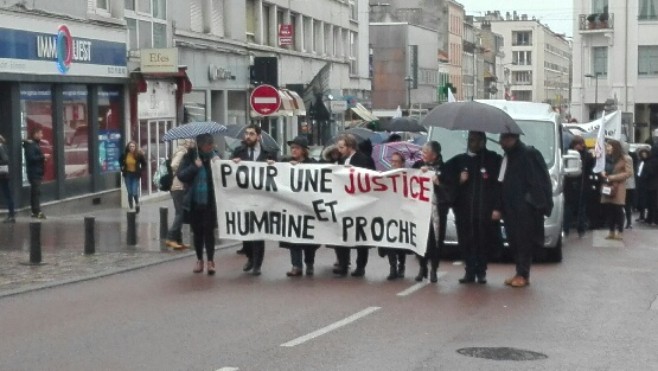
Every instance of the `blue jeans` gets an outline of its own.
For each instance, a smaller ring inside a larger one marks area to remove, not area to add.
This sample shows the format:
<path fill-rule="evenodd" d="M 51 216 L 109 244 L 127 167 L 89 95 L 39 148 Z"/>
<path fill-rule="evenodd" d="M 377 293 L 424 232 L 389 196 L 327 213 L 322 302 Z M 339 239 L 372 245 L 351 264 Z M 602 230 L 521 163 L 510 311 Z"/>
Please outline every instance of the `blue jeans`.
<path fill-rule="evenodd" d="M 13 199 L 11 192 L 11 190 L 9 184 L 9 179 L 0 179 L 0 189 L 4 195 L 5 199 L 5 205 L 6 205 L 9 212 L 8 216 L 10 217 L 14 217 L 15 215 L 15 211 Z"/>
<path fill-rule="evenodd" d="M 129 198 L 131 197 L 138 196 L 139 194 L 139 182 L 140 178 L 138 174 L 134 173 L 127 173 L 124 177 L 128 194 Z"/>

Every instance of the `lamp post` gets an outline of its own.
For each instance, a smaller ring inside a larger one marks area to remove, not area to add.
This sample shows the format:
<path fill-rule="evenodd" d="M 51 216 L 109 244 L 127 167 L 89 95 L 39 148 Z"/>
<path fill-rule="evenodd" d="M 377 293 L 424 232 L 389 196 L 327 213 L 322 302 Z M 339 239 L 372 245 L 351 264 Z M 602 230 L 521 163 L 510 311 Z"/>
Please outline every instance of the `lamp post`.
<path fill-rule="evenodd" d="M 409 76 L 405 76 L 404 80 L 407 84 L 407 102 L 408 110 L 411 110 L 411 90 L 413 81 L 413 77 Z"/>
<path fill-rule="evenodd" d="M 595 105 L 594 103 L 595 109 L 595 119 L 598 114 L 598 83 L 599 77 L 601 74 L 601 72 L 596 72 L 593 74 L 586 74 L 585 77 L 592 78 L 596 79 L 595 80 Z"/>

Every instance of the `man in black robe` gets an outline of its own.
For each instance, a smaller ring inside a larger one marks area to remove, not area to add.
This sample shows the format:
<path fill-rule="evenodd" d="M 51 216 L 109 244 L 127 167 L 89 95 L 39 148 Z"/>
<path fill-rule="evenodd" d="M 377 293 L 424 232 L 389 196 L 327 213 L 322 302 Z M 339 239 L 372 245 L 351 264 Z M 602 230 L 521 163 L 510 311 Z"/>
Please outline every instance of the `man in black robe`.
<path fill-rule="evenodd" d="M 494 210 L 494 219 L 504 218 L 509 245 L 515 255 L 516 275 L 506 280 L 505 284 L 515 287 L 526 287 L 529 283 L 529 274 L 534 250 L 542 248 L 544 241 L 544 216 L 550 216 L 553 206 L 552 187 L 547 167 L 544 158 L 538 150 L 521 142 L 518 134 L 500 134 L 500 144 L 505 153 L 498 180 L 502 183 L 501 192 L 502 210 Z"/>
<path fill-rule="evenodd" d="M 454 188 L 454 195 L 453 208 L 457 230 L 459 245 L 462 252 L 465 264 L 465 276 L 458 281 L 463 284 L 475 282 L 476 278 L 478 283 L 486 284 L 487 255 L 490 249 L 500 249 L 501 245 L 499 222 L 492 219 L 494 209 L 499 209 L 500 191 L 500 184 L 497 179 L 500 170 L 501 156 L 486 148 L 487 139 L 485 133 L 472 131 L 468 135 L 468 141 L 467 152 L 454 157 L 445 164 Z"/>

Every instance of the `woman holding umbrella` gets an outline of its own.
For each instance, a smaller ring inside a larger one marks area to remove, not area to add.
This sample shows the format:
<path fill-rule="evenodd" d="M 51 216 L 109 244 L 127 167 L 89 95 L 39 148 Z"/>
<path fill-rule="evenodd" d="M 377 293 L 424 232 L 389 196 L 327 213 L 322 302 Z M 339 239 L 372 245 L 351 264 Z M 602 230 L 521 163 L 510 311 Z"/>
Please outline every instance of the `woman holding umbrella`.
<path fill-rule="evenodd" d="M 311 277 L 314 273 L 314 268 L 315 254 L 320 245 L 301 243 L 280 242 L 280 247 L 289 248 L 292 266 L 290 271 L 285 274 L 289 277 L 297 277 L 302 275 L 302 255 L 304 255 L 304 262 L 306 265 L 306 275 Z M 292 165 L 316 163 L 309 155 L 309 150 L 308 139 L 301 135 L 296 137 L 291 141 L 287 142 L 291 150 L 291 157 L 283 161 L 289 161 Z"/>
<path fill-rule="evenodd" d="M 193 273 L 201 273 L 204 269 L 203 253 L 205 248 L 207 260 L 207 275 L 215 275 L 214 253 L 215 249 L 215 235 L 214 231 L 217 226 L 217 215 L 211 162 L 220 159 L 214 149 L 213 136 L 209 134 L 202 134 L 196 137 L 197 150 L 190 150 L 184 157 L 177 173 L 178 178 L 188 186 L 183 202 L 184 218 L 191 226 L 193 233 L 193 239 L 197 260 Z"/>
<path fill-rule="evenodd" d="M 430 229 L 425 256 L 418 256 L 420 267 L 419 272 L 415 279 L 419 282 L 428 277 L 428 260 L 431 264 L 431 269 L 429 273 L 430 282 L 434 283 L 438 281 L 437 273 L 440 256 L 440 252 L 444 242 L 450 199 L 448 189 L 441 174 L 443 163 L 441 152 L 441 145 L 435 141 L 429 141 L 422 147 L 422 160 L 417 161 L 412 168 L 421 169 L 424 171 L 433 170 L 436 174 L 434 181 L 434 194 L 432 200 L 432 213 Z"/>

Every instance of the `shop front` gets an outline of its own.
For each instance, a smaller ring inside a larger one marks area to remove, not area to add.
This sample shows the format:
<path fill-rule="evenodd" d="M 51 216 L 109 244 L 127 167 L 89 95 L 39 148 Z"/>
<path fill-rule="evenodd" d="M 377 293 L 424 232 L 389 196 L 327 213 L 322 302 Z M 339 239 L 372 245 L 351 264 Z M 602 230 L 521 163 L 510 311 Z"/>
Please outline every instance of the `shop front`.
<path fill-rule="evenodd" d="M 54 201 L 117 190 L 120 184 L 119 157 L 123 148 L 124 97 L 128 78 L 126 63 L 126 29 L 115 25 L 94 25 L 24 13 L 4 12 L 0 13 L 0 41 L 0 133 L 7 139 L 10 156 L 11 187 L 19 207 L 29 204 L 29 192 L 22 143 L 38 128 L 44 133 L 42 148 L 47 157 L 42 189 L 42 202 Z"/>

